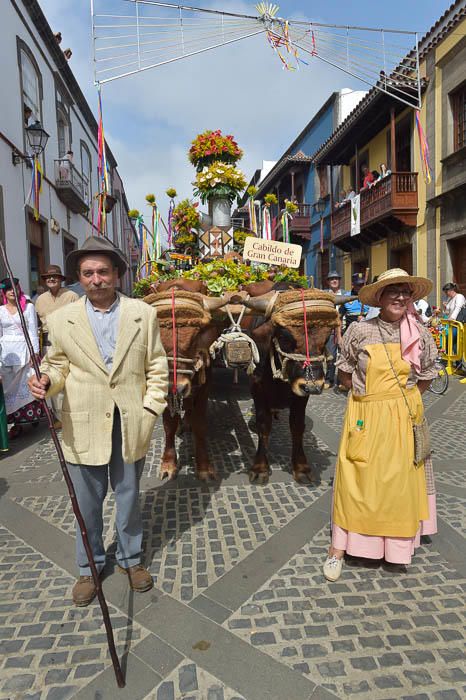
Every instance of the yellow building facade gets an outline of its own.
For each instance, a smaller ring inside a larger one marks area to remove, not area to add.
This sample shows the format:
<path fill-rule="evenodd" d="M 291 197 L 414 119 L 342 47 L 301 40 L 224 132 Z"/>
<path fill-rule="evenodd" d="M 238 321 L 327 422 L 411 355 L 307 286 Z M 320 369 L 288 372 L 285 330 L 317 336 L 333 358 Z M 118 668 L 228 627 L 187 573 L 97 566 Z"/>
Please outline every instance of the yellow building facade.
<path fill-rule="evenodd" d="M 393 97 L 373 88 L 314 156 L 316 164 L 329 166 L 333 178 L 338 171 L 338 182 L 334 190 L 359 195 L 360 217 L 360 233 L 351 236 L 351 202 L 334 202 L 332 218 L 332 242 L 340 252 L 344 288 L 351 288 L 351 274 L 365 270 L 369 281 L 389 267 L 401 267 L 412 273 L 431 277 L 435 282 L 430 302 L 438 305 L 441 301 L 441 289 L 446 282 L 455 281 L 463 291 L 466 287 L 466 124 L 466 20 L 464 16 L 465 0 L 460 0 L 451 6 L 419 44 L 422 102 L 419 118 L 429 146 L 430 158 L 430 174 L 423 167 L 415 110 L 404 105 Z M 375 175 L 376 183 L 362 190 L 365 166 Z M 378 177 L 385 168 L 388 173 L 383 177 Z"/>

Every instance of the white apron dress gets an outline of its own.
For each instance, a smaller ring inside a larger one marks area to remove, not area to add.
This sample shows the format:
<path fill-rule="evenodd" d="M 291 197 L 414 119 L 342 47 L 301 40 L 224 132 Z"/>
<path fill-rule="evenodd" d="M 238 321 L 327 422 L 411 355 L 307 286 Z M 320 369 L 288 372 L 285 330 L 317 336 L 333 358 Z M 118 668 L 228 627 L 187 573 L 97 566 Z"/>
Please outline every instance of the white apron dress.
<path fill-rule="evenodd" d="M 22 329 L 18 311 L 13 316 L 7 311 L 6 306 L 0 306 L 0 372 L 2 379 L 7 415 L 13 414 L 21 408 L 34 401 L 33 397 L 28 388 L 27 382 L 33 371 L 30 365 L 30 357 Z M 27 302 L 24 315 L 35 353 L 39 354 L 39 344 L 36 313 L 33 303 Z"/>

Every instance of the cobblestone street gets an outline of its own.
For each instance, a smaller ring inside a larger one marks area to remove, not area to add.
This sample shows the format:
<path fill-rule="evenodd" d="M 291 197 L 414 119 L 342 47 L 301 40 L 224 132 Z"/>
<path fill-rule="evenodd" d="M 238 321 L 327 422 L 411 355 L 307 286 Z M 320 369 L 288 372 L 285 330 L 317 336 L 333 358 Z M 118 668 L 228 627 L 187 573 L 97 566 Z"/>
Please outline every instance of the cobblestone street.
<path fill-rule="evenodd" d="M 145 560 L 156 582 L 151 593 L 137 595 L 128 590 L 126 579 L 114 570 L 114 501 L 109 494 L 104 514 L 108 560 L 104 586 L 127 686 L 117 690 L 97 601 L 87 608 L 73 608 L 70 595 L 76 573 L 74 561 L 74 518 L 51 441 L 44 427 L 26 434 L 3 459 L 0 481 L 0 625 L 0 699 L 17 700 L 115 700 L 301 700 L 335 698 L 426 700 L 454 700 L 466 697 L 465 651 L 466 527 L 466 388 L 453 379 L 445 396 L 424 395 L 434 445 L 439 533 L 419 548 L 409 568 L 349 559 L 338 583 L 328 583 L 320 572 L 328 545 L 332 477 L 346 397 L 330 391 L 309 401 L 305 447 L 316 476 L 315 484 L 298 487 L 288 472 L 291 449 L 287 414 L 274 421 L 270 450 L 272 475 L 268 486 L 250 485 L 246 471 L 253 459 L 256 437 L 250 428 L 253 412 L 247 384 L 231 385 L 231 374 L 219 372 L 209 411 L 210 452 L 221 478 L 210 486 L 203 486 L 194 477 L 190 434 L 178 438 L 181 474 L 176 483 L 159 482 L 158 473 L 162 444 L 162 427 L 155 430 L 142 483 Z"/>

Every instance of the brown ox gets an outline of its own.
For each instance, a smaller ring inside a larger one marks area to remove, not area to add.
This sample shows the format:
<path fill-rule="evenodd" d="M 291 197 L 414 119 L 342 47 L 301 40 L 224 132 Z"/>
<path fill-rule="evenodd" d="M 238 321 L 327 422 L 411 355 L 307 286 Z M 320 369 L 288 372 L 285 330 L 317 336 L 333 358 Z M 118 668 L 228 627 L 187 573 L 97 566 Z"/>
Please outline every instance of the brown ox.
<path fill-rule="evenodd" d="M 209 298 L 197 292 L 186 291 L 187 280 L 183 280 L 184 290 L 178 289 L 176 282 L 165 286 L 166 291 L 159 291 L 146 297 L 145 301 L 157 308 L 162 343 L 169 359 L 169 384 L 168 405 L 163 414 L 163 422 L 165 433 L 165 445 L 162 457 L 160 478 L 175 479 L 178 474 L 177 457 L 175 445 L 175 437 L 180 420 L 181 410 L 185 411 L 185 424 L 191 427 L 194 439 L 196 476 L 201 480 L 216 479 L 216 469 L 209 461 L 206 439 L 207 425 L 207 405 L 211 372 L 209 348 L 218 336 L 218 331 L 212 321 L 210 312 L 226 303 L 222 298 Z M 166 287 L 174 288 L 175 318 L 175 330 L 173 326 L 173 307 L 172 291 Z"/>
<path fill-rule="evenodd" d="M 267 483 L 270 471 L 267 453 L 273 413 L 277 409 L 289 408 L 289 422 L 292 439 L 291 467 L 294 479 L 299 483 L 312 480 L 312 473 L 307 461 L 303 446 L 306 406 L 310 395 L 321 393 L 325 375 L 325 346 L 332 328 L 338 324 L 338 315 L 335 308 L 336 296 L 314 289 L 304 291 L 307 324 L 304 320 L 303 296 L 299 290 L 270 293 L 242 302 L 257 314 L 268 314 L 257 321 L 250 330 L 251 335 L 258 347 L 260 354 L 260 362 L 251 378 L 251 389 L 255 407 L 258 441 L 258 447 L 250 474 L 250 482 Z M 309 362 L 306 361 L 306 333 L 308 340 Z M 232 302 L 237 303 L 241 299 L 233 297 Z"/>

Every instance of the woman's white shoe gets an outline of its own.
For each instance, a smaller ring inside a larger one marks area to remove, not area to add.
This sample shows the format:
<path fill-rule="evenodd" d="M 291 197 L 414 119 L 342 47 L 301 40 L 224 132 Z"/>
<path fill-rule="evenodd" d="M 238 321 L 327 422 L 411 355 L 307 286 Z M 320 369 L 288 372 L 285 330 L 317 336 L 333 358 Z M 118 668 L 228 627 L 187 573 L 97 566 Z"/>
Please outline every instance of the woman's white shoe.
<path fill-rule="evenodd" d="M 327 557 L 323 567 L 323 571 L 325 578 L 329 581 L 334 582 L 338 580 L 341 574 L 342 570 L 343 562 L 343 558 L 339 558 L 335 555 Z"/>

